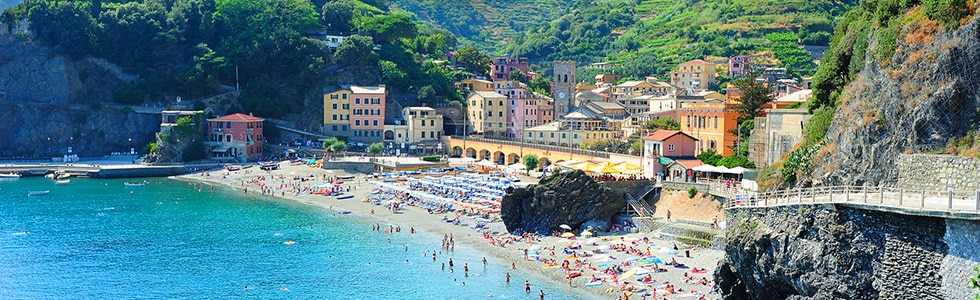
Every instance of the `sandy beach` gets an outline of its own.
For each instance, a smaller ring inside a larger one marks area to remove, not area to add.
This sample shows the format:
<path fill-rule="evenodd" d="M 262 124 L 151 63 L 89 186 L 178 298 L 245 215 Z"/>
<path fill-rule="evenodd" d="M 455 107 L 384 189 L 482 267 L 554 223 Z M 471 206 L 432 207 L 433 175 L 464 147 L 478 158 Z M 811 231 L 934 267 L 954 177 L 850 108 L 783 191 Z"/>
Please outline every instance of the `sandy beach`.
<path fill-rule="evenodd" d="M 465 245 L 487 254 L 488 258 L 516 268 L 510 272 L 512 284 L 521 284 L 528 273 L 548 278 L 566 286 L 569 294 L 600 299 L 622 299 L 626 294 L 631 299 L 717 299 L 719 294 L 708 293 L 713 283 L 704 284 L 703 280 L 710 280 L 717 262 L 724 254 L 720 251 L 705 249 L 691 249 L 675 242 L 654 239 L 657 233 L 617 235 L 598 234 L 597 238 L 572 240 L 555 237 L 544 237 L 530 243 L 525 239 L 503 245 L 499 242 L 508 238 L 501 222 L 492 223 L 494 243 L 488 240 L 484 234 L 466 226 L 453 225 L 442 220 L 444 216 L 456 216 L 451 213 L 431 214 L 425 209 L 412 206 L 404 206 L 396 212 L 363 201 L 376 186 L 368 181 L 363 174 L 351 174 L 341 170 L 328 170 L 283 162 L 278 170 L 266 171 L 253 167 L 236 171 L 214 170 L 206 172 L 183 175 L 176 178 L 228 187 L 258 198 L 275 197 L 339 211 L 348 211 L 356 217 L 373 218 L 380 224 L 398 224 L 404 232 L 411 228 L 440 236 L 452 234 L 457 246 Z M 352 199 L 338 200 L 334 197 L 300 192 L 335 176 L 355 176 L 350 180 L 346 180 L 341 184 L 350 190 L 346 195 L 353 195 Z M 570 269 L 578 268 L 581 275 L 570 280 L 565 276 L 570 272 L 561 267 L 567 259 Z M 675 260 L 681 267 L 660 263 L 653 265 L 648 257 L 655 257 L 664 262 Z M 577 241 L 580 245 L 563 253 L 567 246 Z M 545 260 L 553 260 L 556 266 L 546 266 Z M 677 254 L 668 254 L 669 250 L 677 247 Z M 624 291 L 621 282 L 631 282 Z M 663 271 L 646 273 L 655 267 Z M 262 195 L 263 186 L 269 193 Z M 525 249 L 530 250 L 526 260 Z M 593 282 L 593 278 L 606 280 Z M 469 262 L 475 266 L 481 262 Z M 705 270 L 696 272 L 695 268 Z"/>

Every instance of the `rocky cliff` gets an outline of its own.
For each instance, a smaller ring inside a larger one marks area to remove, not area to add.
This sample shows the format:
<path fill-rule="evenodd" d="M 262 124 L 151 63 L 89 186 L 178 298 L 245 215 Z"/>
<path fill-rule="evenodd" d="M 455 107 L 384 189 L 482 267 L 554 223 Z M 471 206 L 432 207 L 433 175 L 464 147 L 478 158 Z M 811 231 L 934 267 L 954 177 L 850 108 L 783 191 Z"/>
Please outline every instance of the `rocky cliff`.
<path fill-rule="evenodd" d="M 899 154 L 943 149 L 951 138 L 960 137 L 977 126 L 977 112 L 980 105 L 980 63 L 980 29 L 977 24 L 977 17 L 972 17 L 957 29 L 943 29 L 934 21 L 914 21 L 904 27 L 898 35 L 895 52 L 887 62 L 876 60 L 880 50 L 876 45 L 884 41 L 885 32 L 881 29 L 873 30 L 866 40 L 867 45 L 864 61 L 851 63 L 863 63 L 863 70 L 842 91 L 835 115 L 825 138 L 826 145 L 813 157 L 813 172 L 803 179 L 803 184 L 848 185 L 895 185 L 899 173 L 896 164 Z"/>
<path fill-rule="evenodd" d="M 964 299 L 975 292 L 966 287 L 973 267 L 980 264 L 980 253 L 974 244 L 980 236 L 975 230 L 980 226 L 980 222 L 895 214 L 831 205 L 822 206 L 788 207 L 731 210 L 726 217 L 729 230 L 726 239 L 726 257 L 716 270 L 715 278 L 726 299 Z"/>
<path fill-rule="evenodd" d="M 625 201 L 621 195 L 606 187 L 600 185 L 582 171 L 576 171 L 561 174 L 556 177 L 544 179 L 540 184 L 522 188 L 517 188 L 504 196 L 501 202 L 501 216 L 505 225 L 510 232 L 519 229 L 529 232 L 548 234 L 553 231 L 559 231 L 560 224 L 567 224 L 574 228 L 584 228 L 591 225 L 598 231 L 607 230 L 612 217 L 625 208 Z"/>
<path fill-rule="evenodd" d="M 72 61 L 65 57 L 54 55 L 49 49 L 39 46 L 13 35 L 0 35 L 0 157 L 47 157 L 64 155 L 69 146 L 81 156 L 97 156 L 126 151 L 133 147 L 137 151 L 154 139 L 152 134 L 159 129 L 160 116 L 152 114 L 139 114 L 130 109 L 102 105 L 112 100 L 112 91 L 133 79 L 103 60 L 91 59 Z"/>

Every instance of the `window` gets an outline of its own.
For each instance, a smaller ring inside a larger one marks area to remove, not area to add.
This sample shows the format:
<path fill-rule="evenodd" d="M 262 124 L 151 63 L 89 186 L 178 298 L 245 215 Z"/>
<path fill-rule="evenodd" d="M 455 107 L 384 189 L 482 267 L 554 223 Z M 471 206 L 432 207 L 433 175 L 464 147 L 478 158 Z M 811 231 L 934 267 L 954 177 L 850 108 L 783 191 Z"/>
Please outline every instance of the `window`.
<path fill-rule="evenodd" d="M 421 137 L 423 140 L 426 136 L 426 132 L 422 131 L 421 133 Z"/>
<path fill-rule="evenodd" d="M 231 137 L 232 139 L 231 135 L 226 135 L 226 142 L 231 142 Z"/>
<path fill-rule="evenodd" d="M 378 120 L 373 120 L 373 126 L 378 126 Z"/>
<path fill-rule="evenodd" d="M 348 94 L 342 94 L 342 99 L 347 100 L 348 98 Z"/>
<path fill-rule="evenodd" d="M 435 126 L 434 121 L 435 120 L 430 120 L 430 126 Z"/>
<path fill-rule="evenodd" d="M 355 120 L 355 126 L 360 126 L 360 122 L 361 124 L 360 120 Z"/>
<path fill-rule="evenodd" d="M 345 103 L 343 104 L 342 105 L 342 109 L 346 110 L 349 109 L 349 104 Z"/>
<path fill-rule="evenodd" d="M 668 152 L 674 152 L 675 146 L 674 148 L 674 144 L 668 144 Z"/>
<path fill-rule="evenodd" d="M 575 134 L 573 134 L 573 139 L 578 139 L 578 137 L 577 133 Z"/>
<path fill-rule="evenodd" d="M 503 111 L 499 111 L 501 112 L 498 112 L 498 116 L 501 117 L 503 117 Z"/>
<path fill-rule="evenodd" d="M 346 125 L 342 125 L 342 131 L 346 132 L 347 130 L 348 132 L 348 126 Z"/>
<path fill-rule="evenodd" d="M 225 126 L 226 124 L 225 128 L 232 128 L 231 123 L 232 122 L 224 122 L 226 123 Z"/>
<path fill-rule="evenodd" d="M 718 118 L 716 115 L 714 118 L 714 128 L 717 129 L 718 127 Z"/>
<path fill-rule="evenodd" d="M 532 133 L 528 133 L 528 137 L 533 137 L 533 134 Z"/>
<path fill-rule="evenodd" d="M 504 104 L 504 101 L 502 100 L 500 101 L 499 102 L 499 106 L 502 106 L 503 108 Z"/>
<path fill-rule="evenodd" d="M 562 133 L 561 136 L 562 139 L 566 138 L 566 134 L 564 133 Z"/>
<path fill-rule="evenodd" d="M 492 112 L 490 111 L 487 112 L 487 117 L 492 117 Z"/>
<path fill-rule="evenodd" d="M 539 138 L 543 138 L 543 132 L 540 132 L 539 134 Z M 553 133 L 552 136 L 553 138 Z"/>
<path fill-rule="evenodd" d="M 333 103 L 332 105 L 332 109 L 336 110 L 337 108 L 338 110 L 338 107 L 337 103 Z"/>
<path fill-rule="evenodd" d="M 336 114 L 333 114 L 332 116 L 332 120 L 338 120 L 338 118 Z"/>
<path fill-rule="evenodd" d="M 338 130 L 338 126 L 336 125 L 332 125 L 332 131 L 336 131 Z"/>
<path fill-rule="evenodd" d="M 339 98 L 337 94 L 332 94 L 328 97 L 330 98 L 328 99 L 335 100 Z"/>
<path fill-rule="evenodd" d="M 360 104 L 360 98 L 355 98 L 355 104 Z"/>

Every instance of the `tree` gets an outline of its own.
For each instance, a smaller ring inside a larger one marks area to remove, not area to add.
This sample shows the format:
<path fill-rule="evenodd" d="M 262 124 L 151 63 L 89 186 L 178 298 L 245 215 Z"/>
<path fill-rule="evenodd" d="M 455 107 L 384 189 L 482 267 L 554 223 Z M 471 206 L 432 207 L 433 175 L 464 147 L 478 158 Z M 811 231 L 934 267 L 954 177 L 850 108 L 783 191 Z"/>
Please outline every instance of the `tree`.
<path fill-rule="evenodd" d="M 739 104 L 734 107 L 735 110 L 739 115 L 736 121 L 740 124 L 746 120 L 753 119 L 761 112 L 764 105 L 775 100 L 768 86 L 758 82 L 754 79 L 760 74 L 752 74 L 734 81 L 734 86 L 738 89 L 740 94 L 739 99 Z"/>
<path fill-rule="evenodd" d="M 473 46 L 463 46 L 457 50 L 456 61 L 457 66 L 463 67 L 467 71 L 479 76 L 486 76 L 489 74 L 489 70 L 491 63 L 491 58 L 488 54 L 481 53 L 479 49 Z"/>
<path fill-rule="evenodd" d="M 82 2 L 54 1 L 30 1 L 25 4 L 28 5 L 27 14 L 31 29 L 35 32 L 38 39 L 46 44 L 51 46 L 58 51 L 74 58 L 80 58 L 89 54 L 95 43 L 98 26 L 95 20 L 85 7 L 86 3 Z"/>
<path fill-rule="evenodd" d="M 368 146 L 367 151 L 373 155 L 377 155 L 381 153 L 383 149 L 383 143 L 381 142 L 375 142 Z"/>
<path fill-rule="evenodd" d="M 392 14 L 381 15 L 365 18 L 360 26 L 362 30 L 369 33 L 379 44 L 388 44 L 403 38 L 409 39 L 413 39 L 418 35 L 418 31 L 414 22 L 412 22 L 410 16 L 404 13 L 390 13 Z"/>
<path fill-rule="evenodd" d="M 381 78 L 383 83 L 392 88 L 397 89 L 402 89 L 407 87 L 410 83 L 407 79 L 406 81 L 407 74 L 403 71 L 399 69 L 397 64 L 393 62 L 386 60 L 379 60 L 379 66 L 381 73 Z"/>
<path fill-rule="evenodd" d="M 323 144 L 324 150 L 330 153 L 338 153 L 342 152 L 346 150 L 346 144 L 345 142 L 334 137 L 324 140 Z"/>
<path fill-rule="evenodd" d="M 538 167 L 539 161 L 538 157 L 533 154 L 529 154 L 524 156 L 524 164 L 528 175 L 530 170 L 534 170 Z"/>
<path fill-rule="evenodd" d="M 705 164 L 712 165 L 717 165 L 718 161 L 722 159 L 722 156 L 709 149 L 710 150 L 703 151 L 695 157 L 700 161 Z"/>
<path fill-rule="evenodd" d="M 523 73 L 520 69 L 515 69 L 508 74 L 508 79 L 511 80 L 515 80 L 520 82 L 527 83 L 527 75 Z"/>
<path fill-rule="evenodd" d="M 532 92 L 536 92 L 549 97 L 551 96 L 550 85 L 549 81 L 542 76 L 537 76 L 528 83 L 528 87 Z"/>
<path fill-rule="evenodd" d="M 348 1 L 333 1 L 325 3 L 322 7 L 319 22 L 325 26 L 327 30 L 338 31 L 342 33 L 350 32 L 352 28 L 351 23 L 354 17 L 354 7 Z"/>
<path fill-rule="evenodd" d="M 678 121 L 674 118 L 670 117 L 659 117 L 652 119 L 645 124 L 644 123 L 644 128 L 650 131 L 659 130 L 659 129 L 668 130 L 680 130 L 680 125 Z"/>
<path fill-rule="evenodd" d="M 373 43 L 371 37 L 358 35 L 352 35 L 339 44 L 334 55 L 334 60 L 338 65 L 347 66 L 369 66 L 375 64 L 378 59 L 378 55 L 373 52 Z"/>

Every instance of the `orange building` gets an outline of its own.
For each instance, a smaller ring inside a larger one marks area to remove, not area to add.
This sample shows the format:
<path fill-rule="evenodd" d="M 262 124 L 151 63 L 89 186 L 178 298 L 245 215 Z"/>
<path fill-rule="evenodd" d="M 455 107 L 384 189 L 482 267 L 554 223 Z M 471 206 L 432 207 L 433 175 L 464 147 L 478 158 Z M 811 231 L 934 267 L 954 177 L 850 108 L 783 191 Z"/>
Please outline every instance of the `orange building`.
<path fill-rule="evenodd" d="M 718 99 L 707 99 L 707 100 L 690 103 L 685 103 L 677 110 L 682 132 L 697 139 L 695 150 L 696 155 L 704 151 L 711 150 L 724 156 L 732 155 L 737 141 L 737 135 L 733 133 L 738 127 L 737 121 L 738 113 L 733 109 L 737 103 Z"/>

